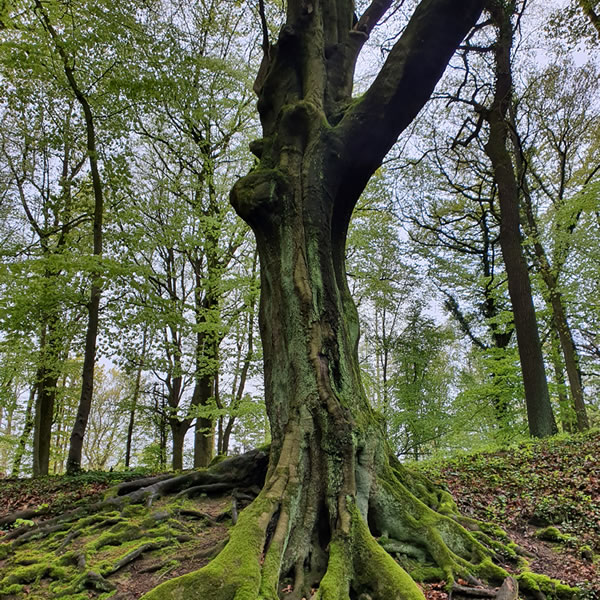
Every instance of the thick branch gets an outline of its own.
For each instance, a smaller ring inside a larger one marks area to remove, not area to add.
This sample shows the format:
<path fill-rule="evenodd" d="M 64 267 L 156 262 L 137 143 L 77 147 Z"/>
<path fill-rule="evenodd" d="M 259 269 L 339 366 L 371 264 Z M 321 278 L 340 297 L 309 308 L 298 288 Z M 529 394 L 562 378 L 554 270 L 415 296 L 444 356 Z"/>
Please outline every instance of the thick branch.
<path fill-rule="evenodd" d="M 390 53 L 378 76 L 360 102 L 347 112 L 340 125 L 348 158 L 349 172 L 359 169 L 367 176 L 375 171 L 402 131 L 408 126 L 430 97 L 457 46 L 477 21 L 483 9 L 484 0 L 425 0 L 419 4 L 403 34 Z"/>

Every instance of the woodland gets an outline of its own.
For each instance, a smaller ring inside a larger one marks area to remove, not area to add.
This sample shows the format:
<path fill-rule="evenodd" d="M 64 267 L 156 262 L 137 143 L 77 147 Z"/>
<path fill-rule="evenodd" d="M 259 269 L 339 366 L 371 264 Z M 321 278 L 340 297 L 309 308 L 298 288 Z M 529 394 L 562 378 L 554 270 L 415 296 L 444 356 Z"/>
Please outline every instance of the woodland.
<path fill-rule="evenodd" d="M 0 470 L 0 597 L 238 600 L 404 600 L 457 598 L 592 598 L 599 590 L 600 515 L 598 449 L 600 362 L 600 82 L 598 1 L 486 0 L 138 0 L 117 4 L 104 0 L 0 1 Z"/>

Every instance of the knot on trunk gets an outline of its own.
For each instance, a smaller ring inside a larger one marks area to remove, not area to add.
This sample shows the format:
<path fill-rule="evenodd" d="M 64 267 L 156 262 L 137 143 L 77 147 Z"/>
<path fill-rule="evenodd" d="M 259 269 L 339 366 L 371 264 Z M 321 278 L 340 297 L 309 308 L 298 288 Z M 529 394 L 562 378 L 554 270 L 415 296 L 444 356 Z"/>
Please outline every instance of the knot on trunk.
<path fill-rule="evenodd" d="M 275 169 L 263 169 L 259 168 L 239 180 L 234 186 L 230 194 L 230 202 L 240 217 L 253 227 L 273 222 L 280 213 L 276 210 L 276 206 L 289 191 L 289 185 L 287 177 L 282 171 Z"/>

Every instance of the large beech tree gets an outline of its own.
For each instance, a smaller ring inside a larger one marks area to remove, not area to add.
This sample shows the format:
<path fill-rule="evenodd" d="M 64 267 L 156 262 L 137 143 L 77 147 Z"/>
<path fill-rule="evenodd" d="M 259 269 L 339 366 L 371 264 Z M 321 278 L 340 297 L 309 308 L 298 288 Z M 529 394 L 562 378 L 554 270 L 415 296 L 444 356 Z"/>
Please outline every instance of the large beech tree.
<path fill-rule="evenodd" d="M 506 573 L 492 564 L 486 547 L 462 526 L 448 495 L 409 475 L 388 453 L 381 423 L 370 407 L 360 380 L 357 350 L 358 316 L 347 285 L 345 269 L 345 239 L 352 211 L 367 183 L 397 139 L 427 101 L 457 46 L 480 18 L 483 0 L 421 0 L 370 88 L 359 98 L 351 98 L 356 60 L 371 31 L 391 7 L 392 0 L 376 0 L 357 18 L 352 0 L 288 0 L 285 23 L 274 45 L 264 35 L 264 58 L 255 84 L 263 136 L 251 146 L 259 160 L 255 168 L 233 186 L 231 203 L 256 234 L 261 270 L 260 326 L 264 353 L 265 396 L 272 438 L 266 483 L 255 501 L 242 512 L 225 549 L 205 569 L 164 583 L 144 598 L 275 599 L 286 581 L 289 599 L 422 598 L 413 580 L 372 536 L 383 536 L 402 547 L 404 553 L 429 559 L 449 581 L 458 574 L 500 578 Z"/>

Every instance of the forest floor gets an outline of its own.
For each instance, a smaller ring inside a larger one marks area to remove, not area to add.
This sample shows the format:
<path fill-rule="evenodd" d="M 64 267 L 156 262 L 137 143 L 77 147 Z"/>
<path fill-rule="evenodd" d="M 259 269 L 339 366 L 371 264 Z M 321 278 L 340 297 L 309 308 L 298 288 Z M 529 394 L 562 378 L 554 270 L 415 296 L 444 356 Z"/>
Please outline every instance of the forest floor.
<path fill-rule="evenodd" d="M 205 564 L 225 545 L 232 516 L 232 496 L 200 496 L 193 499 L 165 497 L 153 504 L 150 513 L 131 507 L 127 515 L 105 515 L 103 521 L 89 517 L 80 535 L 70 541 L 59 537 L 28 540 L 10 553 L 2 552 L 1 536 L 9 536 L 12 526 L 2 525 L 2 515 L 39 507 L 43 516 L 31 518 L 36 521 L 53 517 L 75 507 L 99 501 L 111 486 L 140 476 L 139 472 L 127 473 L 85 473 L 76 477 L 51 477 L 34 480 L 0 479 L 0 598 L 38 600 L 49 598 L 134 600 L 166 579 L 197 569 Z M 417 467 L 437 482 L 448 487 L 463 514 L 494 523 L 503 528 L 514 541 L 529 552 L 531 569 L 583 590 L 585 598 L 600 598 L 600 431 L 583 435 L 523 443 L 505 450 L 461 455 L 450 459 L 420 463 Z M 422 584 L 427 600 L 447 600 L 443 582 Z M 99 580 L 76 578 L 77 564 L 83 555 L 87 561 L 84 568 L 105 574 Z M 134 559 L 130 559 L 140 547 L 143 551 Z"/>

